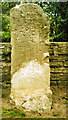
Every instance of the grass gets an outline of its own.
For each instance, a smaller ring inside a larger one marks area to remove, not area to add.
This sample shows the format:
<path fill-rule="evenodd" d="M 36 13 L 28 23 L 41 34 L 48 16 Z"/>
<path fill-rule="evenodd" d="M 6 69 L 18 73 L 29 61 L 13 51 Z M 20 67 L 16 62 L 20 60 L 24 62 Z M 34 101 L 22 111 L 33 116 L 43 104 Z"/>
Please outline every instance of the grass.
<path fill-rule="evenodd" d="M 60 116 L 60 113 L 58 112 L 54 114 L 52 115 L 54 116 Z"/>
<path fill-rule="evenodd" d="M 19 118 L 17 117 L 21 118 L 26 116 L 27 115 L 23 112 L 19 110 L 15 110 L 12 108 L 10 109 L 4 109 L 3 113 L 2 114 L 3 117 L 7 117 L 5 116 L 12 117 L 16 117 Z"/>
<path fill-rule="evenodd" d="M 42 115 L 40 116 L 37 115 L 37 111 L 36 110 L 34 114 L 34 111 L 32 112 L 33 111 L 29 112 L 25 111 L 27 110 L 24 111 L 25 108 L 23 106 L 22 110 L 20 110 L 13 106 L 12 103 L 10 106 L 9 100 L 10 90 L 12 89 L 8 88 L 5 89 L 3 89 L 2 92 L 2 96 L 4 101 L 8 100 L 7 101 L 9 102 L 6 102 L 6 105 L 8 105 L 7 109 L 6 106 L 5 107 L 3 103 L 2 113 L 3 111 L 2 116 L 4 118 L 23 118 L 21 119 L 26 118 L 32 118 L 33 120 L 36 119 L 38 120 L 40 118 L 40 120 L 41 120 L 41 118 L 43 118 L 47 116 L 47 117 L 51 117 L 52 116 L 53 118 L 57 118 L 61 117 L 59 118 L 63 117 L 62 118 L 66 116 L 66 113 L 65 116 L 62 110 L 61 112 L 59 108 L 59 112 L 57 107 L 57 112 L 53 106 L 54 112 L 51 113 L 51 115 L 45 113 L 44 115 L 44 112 L 40 114 Z M 54 99 L 53 97 L 53 101 L 57 104 L 59 102 L 60 99 L 61 104 L 59 105 L 63 105 L 63 103 L 65 107 L 67 103 L 68 105 L 68 101 L 65 101 L 66 97 L 65 98 L 65 94 L 63 94 L 64 92 L 63 91 L 61 92 L 62 94 L 58 94 L 56 95 L 52 94 L 57 98 Z M 55 90 L 53 86 L 52 88 L 54 93 L 58 93 L 59 92 L 55 87 Z M 31 99 L 30 99 L 31 101 L 33 100 Z M 47 119 L 49 120 L 49 118 Z M 58 99 L 58 102 L 57 101 Z M 64 110 L 65 112 L 65 109 Z"/>

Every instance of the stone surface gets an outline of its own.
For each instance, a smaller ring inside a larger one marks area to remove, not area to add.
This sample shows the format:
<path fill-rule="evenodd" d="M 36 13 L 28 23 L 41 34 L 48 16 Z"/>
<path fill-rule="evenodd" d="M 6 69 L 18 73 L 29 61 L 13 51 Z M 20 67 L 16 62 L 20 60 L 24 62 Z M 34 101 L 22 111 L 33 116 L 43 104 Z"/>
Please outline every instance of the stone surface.
<path fill-rule="evenodd" d="M 13 8 L 12 8 L 10 16 L 11 16 L 11 42 L 12 46 L 11 63 L 11 76 L 12 74 L 11 82 L 12 86 L 11 91 L 11 98 L 15 103 L 18 107 L 19 106 L 25 107 L 26 110 L 36 110 L 40 111 L 45 110 L 50 110 L 52 101 L 51 97 L 52 93 L 50 89 L 50 74 L 49 59 L 49 55 L 47 42 L 49 41 L 49 18 L 44 13 L 41 7 L 36 4 L 24 4 L 22 5 L 17 6 Z"/>
<path fill-rule="evenodd" d="M 48 51 L 48 46 L 44 44 L 49 41 L 49 19 L 44 13 L 42 9 L 42 8 L 35 4 L 24 4 L 22 5 L 21 5 L 12 9 L 11 12 L 11 39 L 12 49 L 12 53 L 11 72 L 12 74 L 17 71 L 18 68 L 23 66 L 23 62 L 24 63 L 28 62 L 27 63 L 31 60 L 37 59 L 42 65 L 43 60 L 42 62 L 43 53 L 49 52 Z"/>

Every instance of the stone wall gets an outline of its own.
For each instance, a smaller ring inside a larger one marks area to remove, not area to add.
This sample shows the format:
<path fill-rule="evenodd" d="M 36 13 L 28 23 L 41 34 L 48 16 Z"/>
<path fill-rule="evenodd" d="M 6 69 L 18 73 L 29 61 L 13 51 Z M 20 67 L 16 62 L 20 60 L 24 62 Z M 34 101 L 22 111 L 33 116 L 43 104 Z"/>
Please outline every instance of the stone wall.
<path fill-rule="evenodd" d="M 1 78 L 1 76 L 2 76 L 2 80 L 0 79 L 0 81 L 2 81 L 2 83 L 0 82 L 1 85 L 3 83 L 3 86 L 7 86 L 10 85 L 11 82 L 10 81 L 11 81 L 11 44 L 10 43 L 0 43 L 0 70 L 2 72 L 2 75 L 1 75 L 1 73 L 0 73 L 0 78 Z M 2 59 L 2 62 L 1 62 Z"/>
<path fill-rule="evenodd" d="M 53 82 L 58 84 L 58 82 L 64 85 L 65 83 L 66 85 L 68 70 L 68 42 L 51 42 L 50 45 L 49 53 L 50 55 L 50 79 L 52 84 Z"/>
<path fill-rule="evenodd" d="M 61 84 L 59 83 L 64 84 L 67 80 L 67 76 L 68 72 L 67 74 L 68 68 L 68 42 L 51 42 L 49 43 L 50 49 L 49 48 L 50 60 L 50 76 L 51 84 Z M 11 47 L 10 43 L 0 43 L 0 55 L 4 56 L 2 58 L 2 66 L 0 63 L 0 68 L 2 68 L 2 80 L 3 82 L 8 84 L 9 82 L 10 84 L 11 74 L 10 75 L 11 68 L 11 64 L 10 60 L 11 62 L 11 58 L 10 56 L 11 52 L 9 51 L 11 51 Z M 0 58 L 1 60 L 1 56 Z"/>

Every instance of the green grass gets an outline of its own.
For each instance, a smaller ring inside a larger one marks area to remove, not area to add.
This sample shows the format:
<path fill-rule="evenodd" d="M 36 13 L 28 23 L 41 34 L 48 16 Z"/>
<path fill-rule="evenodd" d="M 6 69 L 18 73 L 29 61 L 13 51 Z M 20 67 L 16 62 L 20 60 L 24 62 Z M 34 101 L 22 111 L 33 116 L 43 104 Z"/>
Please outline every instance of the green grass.
<path fill-rule="evenodd" d="M 60 113 L 58 112 L 54 114 L 52 115 L 54 116 L 60 116 Z"/>
<path fill-rule="evenodd" d="M 13 110 L 15 111 L 11 111 L 9 114 L 12 116 L 14 116 L 25 117 L 27 115 L 23 112 L 21 112 L 17 110 Z"/>
<path fill-rule="evenodd" d="M 15 110 L 12 108 L 10 109 L 4 109 L 3 114 L 2 112 L 2 117 L 6 117 L 7 116 L 12 117 L 16 117 L 19 118 L 17 117 L 21 118 L 26 116 L 27 115 L 23 112 L 19 110 Z"/>

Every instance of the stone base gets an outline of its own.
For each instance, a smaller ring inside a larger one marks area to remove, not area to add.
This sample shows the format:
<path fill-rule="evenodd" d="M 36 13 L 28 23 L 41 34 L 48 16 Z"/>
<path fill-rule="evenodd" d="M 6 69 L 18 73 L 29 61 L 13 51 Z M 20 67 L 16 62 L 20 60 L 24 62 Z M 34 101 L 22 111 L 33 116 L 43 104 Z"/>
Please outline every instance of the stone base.
<path fill-rule="evenodd" d="M 52 101 L 51 97 L 52 95 L 52 93 L 50 89 L 50 80 L 49 78 L 50 74 L 49 69 L 50 71 L 49 66 L 47 63 L 42 65 L 37 61 L 33 61 L 35 60 L 31 61 L 28 63 L 27 63 L 25 67 L 21 68 L 16 72 L 13 74 L 11 82 L 12 84 L 11 93 L 11 97 L 12 101 L 14 101 L 16 105 L 17 106 L 21 106 L 27 110 L 39 111 L 46 110 L 50 110 Z"/>
<path fill-rule="evenodd" d="M 23 90 L 13 90 L 10 96 L 11 98 L 11 102 L 14 102 L 17 107 L 21 107 L 28 111 L 32 111 L 31 110 L 40 112 L 41 110 L 41 112 L 45 110 L 45 111 L 49 111 L 51 109 L 52 99 L 52 94 L 51 90 L 45 91 L 47 90 L 41 89 L 31 90 L 25 89 Z"/>

